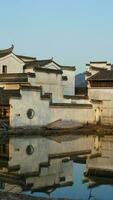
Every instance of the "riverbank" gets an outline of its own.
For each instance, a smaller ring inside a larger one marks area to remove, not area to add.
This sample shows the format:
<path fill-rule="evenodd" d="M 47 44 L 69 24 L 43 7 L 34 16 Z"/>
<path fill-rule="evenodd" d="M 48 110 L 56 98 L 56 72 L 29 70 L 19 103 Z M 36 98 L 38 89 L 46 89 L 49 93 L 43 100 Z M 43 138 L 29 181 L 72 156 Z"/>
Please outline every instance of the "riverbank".
<path fill-rule="evenodd" d="M 6 138 L 14 136 L 31 136 L 29 135 L 36 136 L 52 136 L 68 135 L 66 134 L 71 135 L 98 135 L 102 136 L 109 135 L 113 135 L 113 125 L 105 125 L 87 124 L 80 124 L 82 125 L 77 125 L 79 126 L 64 128 L 66 127 L 61 128 L 55 127 L 45 126 L 47 127 L 26 127 L 10 128 L 6 130 L 2 129 L 0 129 L 0 139 L 2 138 Z"/>

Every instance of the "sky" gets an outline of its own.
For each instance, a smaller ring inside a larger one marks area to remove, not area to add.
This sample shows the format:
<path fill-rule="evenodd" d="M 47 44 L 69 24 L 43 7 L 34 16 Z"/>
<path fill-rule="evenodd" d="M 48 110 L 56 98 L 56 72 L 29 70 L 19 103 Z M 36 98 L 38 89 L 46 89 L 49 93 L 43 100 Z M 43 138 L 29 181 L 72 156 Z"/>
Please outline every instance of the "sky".
<path fill-rule="evenodd" d="M 24 55 L 35 56 L 39 59 L 47 59 L 53 57 L 56 62 L 63 65 L 69 65 L 76 66 L 78 73 L 85 71 L 85 65 L 91 61 L 107 61 L 113 63 L 113 0 L 0 0 L 0 49 L 9 48 L 13 43 L 15 47 L 14 50 L 15 53 Z"/>

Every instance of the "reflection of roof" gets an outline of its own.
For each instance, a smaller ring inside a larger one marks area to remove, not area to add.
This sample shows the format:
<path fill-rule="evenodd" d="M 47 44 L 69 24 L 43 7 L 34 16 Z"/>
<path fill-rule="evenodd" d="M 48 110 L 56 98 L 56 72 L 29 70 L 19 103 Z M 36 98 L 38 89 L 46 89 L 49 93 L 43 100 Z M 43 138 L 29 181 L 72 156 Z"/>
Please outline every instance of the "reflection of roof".
<path fill-rule="evenodd" d="M 14 46 L 13 44 L 10 48 L 6 49 L 0 50 L 0 57 L 3 57 L 9 55 L 11 52 L 12 54 L 13 48 L 14 50 Z"/>
<path fill-rule="evenodd" d="M 113 70 L 104 70 L 100 72 L 99 72 L 92 76 L 87 80 L 92 81 L 94 80 L 95 82 L 95 80 L 100 81 L 113 81 Z"/>

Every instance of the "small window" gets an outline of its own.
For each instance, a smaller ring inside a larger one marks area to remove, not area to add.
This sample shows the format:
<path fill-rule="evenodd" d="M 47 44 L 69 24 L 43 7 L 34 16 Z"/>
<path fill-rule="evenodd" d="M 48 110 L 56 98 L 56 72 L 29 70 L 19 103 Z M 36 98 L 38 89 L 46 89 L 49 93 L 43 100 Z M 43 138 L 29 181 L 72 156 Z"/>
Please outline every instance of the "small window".
<path fill-rule="evenodd" d="M 8 73 L 7 72 L 7 66 L 5 65 L 3 65 L 2 72 L 4 74 Z"/>
<path fill-rule="evenodd" d="M 26 149 L 26 153 L 29 155 L 32 155 L 34 151 L 34 149 L 32 145 L 28 145 Z"/>
<path fill-rule="evenodd" d="M 28 109 L 27 113 L 27 117 L 30 119 L 32 119 L 34 117 L 35 113 L 36 112 L 32 109 Z"/>

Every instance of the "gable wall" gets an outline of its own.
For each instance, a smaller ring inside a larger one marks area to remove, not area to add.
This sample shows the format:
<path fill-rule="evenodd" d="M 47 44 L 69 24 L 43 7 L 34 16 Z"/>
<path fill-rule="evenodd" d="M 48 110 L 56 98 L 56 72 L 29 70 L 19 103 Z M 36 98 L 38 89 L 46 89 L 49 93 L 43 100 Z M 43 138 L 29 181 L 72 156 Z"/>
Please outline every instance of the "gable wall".
<path fill-rule="evenodd" d="M 13 127 L 32 126 L 40 126 L 45 125 L 59 119 L 68 120 L 72 120 L 77 121 L 81 123 L 86 123 L 87 121 L 93 123 L 94 121 L 94 112 L 92 108 L 86 108 L 88 107 L 83 108 L 79 107 L 62 107 L 64 106 L 58 107 L 52 106 L 52 108 L 49 104 L 49 98 L 48 100 L 44 100 L 40 99 L 40 91 L 24 90 L 20 92 L 22 96 L 20 99 L 11 98 L 10 101 L 11 108 L 10 113 L 10 125 Z M 28 109 L 32 108 L 35 112 L 35 117 L 34 115 L 33 119 L 29 119 L 26 114 Z"/>
<path fill-rule="evenodd" d="M 50 114 L 48 109 L 49 107 L 49 101 L 47 100 L 40 100 L 40 91 L 30 90 L 32 91 L 26 90 L 22 90 L 24 91 L 21 91 L 22 98 L 18 99 L 19 98 L 11 98 L 10 101 L 11 108 L 10 113 L 10 123 L 12 127 L 25 126 L 37 126 L 38 124 L 42 125 L 45 124 L 46 121 L 49 120 Z M 35 111 L 35 115 L 32 120 L 27 117 L 27 113 L 28 109 L 32 109 Z"/>
<path fill-rule="evenodd" d="M 75 71 L 68 70 L 64 69 L 63 71 L 63 75 L 68 77 L 68 80 L 67 81 L 63 81 L 63 91 L 64 95 L 75 95 Z"/>
<path fill-rule="evenodd" d="M 7 73 L 23 73 L 23 67 L 24 63 L 15 56 L 12 54 L 9 55 L 5 57 L 1 58 L 0 59 L 0 72 L 2 75 L 2 69 L 3 65 L 7 65 Z"/>
<path fill-rule="evenodd" d="M 62 79 L 62 75 L 60 74 L 51 73 L 43 72 L 36 72 L 36 78 L 31 80 L 32 81 L 31 84 L 36 85 L 41 85 L 42 87 L 43 93 L 52 93 L 52 98 L 53 102 L 62 102 L 63 100 L 63 92 Z"/>

